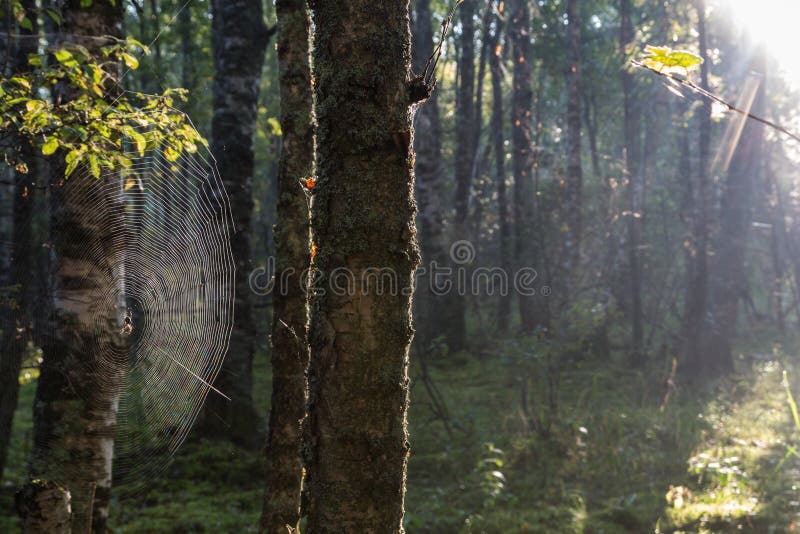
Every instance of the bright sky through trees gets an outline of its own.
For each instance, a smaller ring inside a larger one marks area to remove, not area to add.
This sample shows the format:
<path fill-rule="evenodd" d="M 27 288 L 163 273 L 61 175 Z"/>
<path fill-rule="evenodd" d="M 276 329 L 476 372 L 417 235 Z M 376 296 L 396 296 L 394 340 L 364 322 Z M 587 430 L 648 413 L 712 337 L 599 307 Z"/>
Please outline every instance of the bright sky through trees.
<path fill-rule="evenodd" d="M 730 9 L 736 23 L 747 29 L 756 42 L 763 43 L 767 48 L 770 55 L 776 59 L 787 80 L 791 82 L 795 87 L 800 87 L 800 63 L 796 51 L 800 41 L 797 23 L 800 18 L 800 1 L 794 0 L 716 0 L 715 4 L 725 9 Z"/>

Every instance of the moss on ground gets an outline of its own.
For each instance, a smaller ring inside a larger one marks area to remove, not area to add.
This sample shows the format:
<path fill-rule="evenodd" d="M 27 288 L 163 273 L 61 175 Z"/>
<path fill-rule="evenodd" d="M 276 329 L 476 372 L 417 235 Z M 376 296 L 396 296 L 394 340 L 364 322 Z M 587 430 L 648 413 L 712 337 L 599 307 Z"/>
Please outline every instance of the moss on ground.
<path fill-rule="evenodd" d="M 485 343 L 475 351 L 430 360 L 428 385 L 420 375 L 422 366 L 412 364 L 414 377 L 410 418 L 412 451 L 409 468 L 406 526 L 408 533 L 458 533 L 777 532 L 792 532 L 800 509 L 800 458 L 790 451 L 800 451 L 800 431 L 794 426 L 782 380 L 783 369 L 800 392 L 800 367 L 790 363 L 779 348 L 756 358 L 741 358 L 738 374 L 698 389 L 673 391 L 664 406 L 668 368 L 635 372 L 614 362 L 576 358 L 555 371 L 539 353 L 535 339 Z M 143 491 L 129 495 L 117 492 L 112 507 L 112 531 L 123 533 L 254 532 L 261 505 L 262 482 L 260 454 L 224 442 L 190 440 L 179 452 L 166 472 Z M 13 488 L 23 480 L 26 454 L 30 448 L 31 412 L 35 384 L 22 387 L 8 471 L 0 490 L 0 532 L 14 532 Z M 269 383 L 267 355 L 261 352 L 256 361 L 256 383 Z M 270 391 L 265 387 L 255 394 L 266 415 Z"/>

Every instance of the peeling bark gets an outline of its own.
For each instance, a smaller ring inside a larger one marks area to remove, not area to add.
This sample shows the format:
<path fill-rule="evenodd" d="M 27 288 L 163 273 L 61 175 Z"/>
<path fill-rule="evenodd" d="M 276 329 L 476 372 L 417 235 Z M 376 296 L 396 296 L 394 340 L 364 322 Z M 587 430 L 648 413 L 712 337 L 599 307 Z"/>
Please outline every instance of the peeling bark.
<path fill-rule="evenodd" d="M 30 478 L 52 481 L 66 488 L 72 496 L 72 529 L 77 532 L 104 532 L 107 526 L 115 427 L 121 386 L 126 368 L 127 340 L 121 333 L 125 304 L 123 274 L 113 249 L 115 232 L 108 213 L 123 211 L 106 192 L 118 185 L 113 175 L 100 179 L 101 185 L 91 185 L 82 181 L 96 181 L 80 168 L 68 181 L 60 180 L 64 167 L 62 162 L 56 166 L 51 196 L 51 228 L 53 248 L 51 333 L 41 344 L 44 354 L 34 407 L 34 441 L 30 464 Z M 120 35 L 122 12 L 120 3 L 95 2 L 89 7 L 81 7 L 81 0 L 71 0 L 63 6 L 61 32 L 96 54 L 107 44 L 104 40 L 81 36 Z M 89 190 L 97 199 L 98 210 L 85 210 L 86 195 Z M 55 98 L 63 100 L 70 98 L 71 89 L 64 85 Z M 109 74 L 118 79 L 119 68 L 110 65 Z M 116 88 L 110 84 L 108 90 L 113 92 Z"/>

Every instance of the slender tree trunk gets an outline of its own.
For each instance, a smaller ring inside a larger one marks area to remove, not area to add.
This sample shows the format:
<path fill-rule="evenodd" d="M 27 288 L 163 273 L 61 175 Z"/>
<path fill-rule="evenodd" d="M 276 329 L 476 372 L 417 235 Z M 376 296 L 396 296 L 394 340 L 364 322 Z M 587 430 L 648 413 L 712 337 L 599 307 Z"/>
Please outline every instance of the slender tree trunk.
<path fill-rule="evenodd" d="M 2 315 L 3 321 L 2 328 L 3 334 L 0 357 L 0 481 L 3 474 L 7 458 L 14 414 L 17 407 L 19 384 L 18 379 L 25 348 L 28 340 L 28 308 L 31 296 L 29 290 L 32 269 L 31 264 L 31 221 L 33 198 L 33 189 L 28 175 L 12 171 L 15 182 L 12 203 L 12 220 L 10 268 L 7 272 L 9 276 L 3 281 L 6 286 L 14 288 L 10 296 L 15 304 L 13 309 L 4 309 Z M 31 37 L 38 33 L 38 25 L 33 11 L 36 3 L 32 0 L 24 0 L 22 4 L 34 26 L 30 29 L 16 28 L 20 35 L 13 57 L 12 72 L 24 72 L 28 65 L 28 55 L 37 51 L 37 40 Z M 34 162 L 31 157 L 32 150 L 23 148 L 23 160 L 29 162 L 29 173 L 34 170 Z"/>
<path fill-rule="evenodd" d="M 567 87 L 567 111 L 566 115 L 567 135 L 567 172 L 564 195 L 564 220 L 566 224 L 565 241 L 565 275 L 569 276 L 577 266 L 579 260 L 582 229 L 582 184 L 581 141 L 581 110 L 582 106 L 581 87 L 580 43 L 581 31 L 580 9 L 578 0 L 567 0 L 567 54 L 568 62 L 566 75 Z"/>
<path fill-rule="evenodd" d="M 311 534 L 349 532 L 382 534 L 402 531 L 406 465 L 409 449 L 406 416 L 408 400 L 408 356 L 413 330 L 410 313 L 413 272 L 419 260 L 416 242 L 411 113 L 412 95 L 408 83 L 411 57 L 408 2 L 376 2 L 372 0 L 314 0 L 314 69 L 317 127 L 317 179 L 312 204 L 312 264 L 315 283 L 310 324 L 309 417 L 310 435 L 308 469 L 310 492 L 307 533 Z"/>
<path fill-rule="evenodd" d="M 500 42 L 502 31 L 501 9 L 503 5 L 502 1 L 497 8 L 499 12 L 494 21 L 494 30 L 490 37 L 489 48 L 489 62 L 491 75 L 492 95 L 492 106 L 491 131 L 495 168 L 495 178 L 497 193 L 499 228 L 500 267 L 507 273 L 512 273 L 511 254 L 511 247 L 512 241 L 506 182 L 504 124 L 502 48 Z M 497 324 L 499 332 L 506 332 L 509 326 L 511 311 L 511 295 L 500 295 L 497 311 Z"/>
<path fill-rule="evenodd" d="M 514 198 L 515 254 L 518 268 L 534 268 L 534 188 L 532 172 L 533 168 L 533 139 L 532 108 L 533 103 L 532 72 L 531 16 L 528 2 L 524 0 L 512 0 L 509 11 L 510 13 L 509 38 L 513 48 L 513 85 L 511 109 L 512 139 L 512 163 L 514 179 Z M 534 296 L 518 292 L 522 332 L 532 333 L 540 323 Z"/>
<path fill-rule="evenodd" d="M 631 358 L 634 363 L 641 363 L 643 342 L 642 291 L 641 284 L 642 276 L 640 254 L 641 229 L 640 196 L 641 183 L 640 156 L 640 113 L 634 92 L 635 84 L 632 74 L 625 64 L 621 72 L 624 103 L 624 126 L 625 166 L 627 178 L 628 203 L 627 216 L 628 223 L 627 248 L 628 255 L 631 332 Z M 626 57 L 633 43 L 634 31 L 632 20 L 632 0 L 621 0 L 620 5 L 621 26 L 620 45 L 622 56 Z"/>
<path fill-rule="evenodd" d="M 275 229 L 276 268 L 275 277 L 278 282 L 273 293 L 272 358 L 273 383 L 269 434 L 266 452 L 266 488 L 260 530 L 265 533 L 276 533 L 299 528 L 302 475 L 301 446 L 302 422 L 305 417 L 307 384 L 305 375 L 309 359 L 307 336 L 308 307 L 303 275 L 307 273 L 310 261 L 309 228 L 309 209 L 303 187 L 313 188 L 314 164 L 314 138 L 311 77 L 309 62 L 309 38 L 310 18 L 305 0 L 277 0 L 279 81 L 280 86 L 282 143 L 278 175 L 277 223 Z"/>
<path fill-rule="evenodd" d="M 226 360 L 215 386 L 232 398 L 230 402 L 218 395 L 209 397 L 203 426 L 206 434 L 219 437 L 231 437 L 238 442 L 254 448 L 258 445 L 253 429 L 258 418 L 253 405 L 252 392 L 253 381 L 252 374 L 255 331 L 250 303 L 249 276 L 253 266 L 249 242 L 249 234 L 253 202 L 251 194 L 254 169 L 254 146 L 259 84 L 268 34 L 262 16 L 262 4 L 260 0 L 212 0 L 213 28 L 212 42 L 216 72 L 214 80 L 214 110 L 212 120 L 211 149 L 230 200 L 236 231 L 232 238 L 232 249 L 236 263 L 235 296 L 236 319 Z"/>
<path fill-rule="evenodd" d="M 691 215 L 690 245 L 691 251 L 684 315 L 683 335 L 684 341 L 682 355 L 689 377 L 698 369 L 702 358 L 701 347 L 701 336 L 708 305 L 708 222 L 707 217 L 710 174 L 711 103 L 704 99 L 698 114 L 698 160 L 694 182 L 695 186 L 694 210 Z M 707 34 L 705 20 L 705 0 L 696 0 L 696 7 L 698 14 L 698 39 L 699 51 L 702 58 L 700 85 L 704 90 L 709 90 L 710 62 L 707 53 Z"/>
<path fill-rule="evenodd" d="M 51 193 L 51 232 L 55 258 L 52 271 L 52 334 L 43 343 L 44 360 L 41 366 L 34 407 L 34 442 L 30 464 L 30 478 L 55 482 L 67 489 L 72 497 L 72 531 L 77 532 L 105 532 L 108 518 L 116 420 L 121 385 L 125 375 L 125 365 L 109 355 L 127 353 L 129 342 L 120 330 L 124 320 L 124 276 L 113 248 L 117 241 L 115 214 L 123 211 L 111 194 L 120 186 L 112 174 L 95 180 L 85 169 L 78 169 L 66 183 L 59 178 L 64 166 L 56 165 L 57 170 Z M 97 2 L 83 8 L 81 0 L 70 0 L 63 5 L 60 31 L 72 41 L 99 55 L 101 47 L 110 43 L 95 36 L 120 36 L 122 16 L 121 3 Z M 103 209 L 88 211 L 84 201 L 87 187 L 94 190 Z M 71 98 L 71 88 L 65 85 L 56 98 L 62 102 Z M 118 66 L 109 66 L 109 75 L 119 78 Z M 105 90 L 111 94 L 119 90 L 111 81 Z"/>
<path fill-rule="evenodd" d="M 475 64 L 474 21 L 477 0 L 466 0 L 458 7 L 461 22 L 460 51 L 458 62 L 458 85 L 456 107 L 455 186 L 454 213 L 452 232 L 453 242 L 469 239 L 467 221 L 472 183 L 472 174 L 475 155 L 474 144 L 475 112 L 474 104 L 475 84 Z M 442 322 L 446 332 L 446 340 L 450 351 L 457 351 L 463 348 L 466 336 L 465 314 L 466 308 L 466 299 L 455 289 L 447 293 L 448 311 Z M 451 257 L 453 270 L 464 269 L 469 266 L 459 264 L 457 259 Z"/>
<path fill-rule="evenodd" d="M 706 377 L 729 371 L 733 369 L 732 343 L 737 331 L 739 301 L 746 286 L 745 255 L 748 235 L 751 224 L 754 192 L 763 157 L 764 129 L 760 123 L 748 120 L 745 124 L 731 161 L 721 205 L 721 224 L 715 248 L 714 277 L 711 283 L 711 325 L 705 329 L 707 334 L 701 375 Z M 758 84 L 754 91 L 753 110 L 757 113 L 763 113 L 764 103 L 764 76 L 766 63 L 763 50 L 759 50 L 751 61 L 751 70 L 761 73 L 762 78 L 747 80 L 751 84 Z M 742 92 L 747 93 L 747 82 Z"/>
<path fill-rule="evenodd" d="M 419 238 L 424 268 L 415 299 L 415 315 L 417 327 L 415 342 L 423 351 L 427 350 L 434 339 L 442 333 L 447 315 L 447 298 L 433 287 L 432 268 L 440 269 L 448 264 L 443 210 L 444 190 L 444 180 L 441 155 L 441 142 L 442 132 L 437 95 L 435 91 L 428 100 L 420 105 L 415 115 L 415 144 L 416 160 L 415 167 L 416 181 L 415 185 L 418 207 Z M 417 0 L 415 6 L 413 56 L 414 71 L 420 74 L 434 51 L 434 31 L 429 0 Z"/>

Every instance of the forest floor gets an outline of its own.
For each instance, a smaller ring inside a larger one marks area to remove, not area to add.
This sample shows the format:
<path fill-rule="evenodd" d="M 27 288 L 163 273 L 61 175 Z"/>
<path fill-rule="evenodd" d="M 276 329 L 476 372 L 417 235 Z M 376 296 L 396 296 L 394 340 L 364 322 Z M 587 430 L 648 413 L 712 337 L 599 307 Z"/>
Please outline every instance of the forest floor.
<path fill-rule="evenodd" d="M 664 361 L 663 380 L 649 382 L 644 374 L 610 362 L 579 358 L 560 369 L 528 349 L 533 343 L 520 339 L 488 344 L 464 353 L 431 359 L 426 371 L 415 365 L 410 417 L 412 452 L 409 468 L 406 530 L 413 533 L 726 532 L 792 532 L 800 527 L 800 420 L 796 425 L 783 379 L 785 369 L 795 392 L 800 393 L 800 366 L 779 346 L 741 350 L 737 374 L 697 389 L 676 389 L 664 403 L 670 364 Z M 153 481 L 146 491 L 113 500 L 112 531 L 122 533 L 181 532 L 254 532 L 261 505 L 260 454 L 230 444 L 196 439 L 187 442 L 163 476 Z M 13 488 L 22 481 L 32 426 L 30 409 L 36 384 L 23 386 L 7 474 L 0 486 L 0 532 L 14 532 Z M 269 383 L 267 355 L 258 357 L 256 383 Z M 268 406 L 269 392 L 257 391 L 259 406 Z"/>

